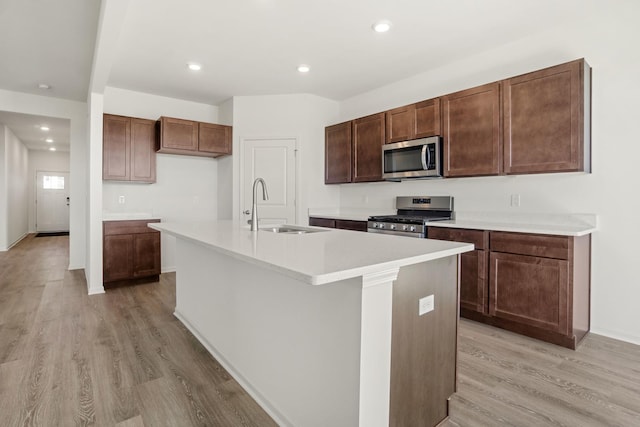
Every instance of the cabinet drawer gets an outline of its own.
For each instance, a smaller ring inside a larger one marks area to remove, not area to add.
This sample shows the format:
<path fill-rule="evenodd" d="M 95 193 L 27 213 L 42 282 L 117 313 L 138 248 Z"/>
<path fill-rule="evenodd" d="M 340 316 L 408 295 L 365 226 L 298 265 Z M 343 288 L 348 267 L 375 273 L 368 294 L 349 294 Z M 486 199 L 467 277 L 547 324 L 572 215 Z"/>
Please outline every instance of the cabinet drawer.
<path fill-rule="evenodd" d="M 460 242 L 467 243 L 472 243 L 475 245 L 475 249 L 482 250 L 488 248 L 488 232 L 480 230 L 458 229 L 448 228 L 428 227 L 428 238 L 434 239 Z"/>
<path fill-rule="evenodd" d="M 500 252 L 535 256 L 565 260 L 569 260 L 571 239 L 570 237 L 505 232 L 490 232 L 490 246 L 492 252 Z"/>
<path fill-rule="evenodd" d="M 367 221 L 343 220 L 336 220 L 336 224 L 335 227 L 339 229 L 351 230 L 358 231 L 362 231 L 367 232 Z"/>
<path fill-rule="evenodd" d="M 314 217 L 310 217 L 309 220 L 309 225 L 311 226 L 315 226 L 329 228 L 336 228 L 336 222 L 334 219 L 322 218 Z"/>
<path fill-rule="evenodd" d="M 103 232 L 105 236 L 110 235 L 132 234 L 149 233 L 160 233 L 146 226 L 149 223 L 160 222 L 160 219 L 152 219 L 148 220 L 137 220 L 115 221 L 103 221 Z"/>

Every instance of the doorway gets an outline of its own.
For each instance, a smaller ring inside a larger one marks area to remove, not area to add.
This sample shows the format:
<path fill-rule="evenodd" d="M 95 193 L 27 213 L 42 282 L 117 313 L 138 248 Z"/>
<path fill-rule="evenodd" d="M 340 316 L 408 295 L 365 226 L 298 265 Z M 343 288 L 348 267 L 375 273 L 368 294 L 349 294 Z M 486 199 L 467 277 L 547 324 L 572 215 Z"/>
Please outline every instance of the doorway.
<path fill-rule="evenodd" d="M 40 233 L 45 232 L 69 232 L 69 211 L 70 207 L 69 176 L 69 172 L 57 172 L 37 171 L 36 176 L 36 231 Z"/>
<path fill-rule="evenodd" d="M 297 177 L 296 162 L 297 140 L 293 138 L 251 138 L 242 140 L 242 151 L 240 177 L 240 198 L 241 208 L 240 219 L 244 222 L 250 219 L 252 206 L 254 180 L 259 177 L 264 179 L 267 185 L 268 195 L 268 200 L 262 200 L 262 189 L 259 188 L 257 199 L 260 224 L 296 223 L 296 187 Z"/>

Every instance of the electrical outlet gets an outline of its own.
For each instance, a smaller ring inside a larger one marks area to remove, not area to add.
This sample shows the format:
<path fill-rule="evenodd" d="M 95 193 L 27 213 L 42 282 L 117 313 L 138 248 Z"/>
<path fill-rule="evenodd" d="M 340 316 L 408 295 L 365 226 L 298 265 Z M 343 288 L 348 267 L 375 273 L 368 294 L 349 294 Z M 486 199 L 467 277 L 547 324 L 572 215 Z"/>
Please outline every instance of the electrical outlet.
<path fill-rule="evenodd" d="M 119 195 L 118 202 L 120 204 L 125 204 L 125 196 L 121 195 L 120 197 Z"/>
<path fill-rule="evenodd" d="M 512 194 L 511 197 L 511 206 L 514 207 L 520 207 L 520 195 L 518 194 Z"/>
<path fill-rule="evenodd" d="M 425 314 L 434 310 L 434 295 L 429 295 L 429 296 L 421 298 L 419 301 L 419 316 L 421 316 Z"/>

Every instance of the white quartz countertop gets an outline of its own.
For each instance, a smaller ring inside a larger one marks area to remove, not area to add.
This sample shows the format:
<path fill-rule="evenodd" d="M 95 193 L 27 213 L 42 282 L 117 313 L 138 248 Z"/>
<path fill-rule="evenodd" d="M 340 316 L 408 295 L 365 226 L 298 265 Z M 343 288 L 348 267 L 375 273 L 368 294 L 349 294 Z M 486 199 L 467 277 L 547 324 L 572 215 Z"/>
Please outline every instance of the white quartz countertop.
<path fill-rule="evenodd" d="M 308 216 L 311 217 L 325 218 L 343 220 L 363 221 L 367 221 L 369 216 L 386 215 L 394 215 L 397 211 L 386 209 L 370 209 L 348 208 L 310 208 L 308 211 Z"/>
<path fill-rule="evenodd" d="M 159 223 L 149 224 L 150 227 L 169 234 L 204 246 L 241 260 L 273 269 L 313 285 L 320 285 L 369 274 L 374 274 L 408 265 L 424 262 L 470 251 L 475 247 L 471 244 L 424 239 L 417 239 L 344 230 L 308 227 L 323 231 L 306 234 L 293 234 L 275 233 L 264 230 L 251 232 L 249 228 L 232 221 L 209 221 L 207 222 Z"/>
<path fill-rule="evenodd" d="M 597 228 L 597 215 L 587 214 L 559 215 L 551 214 L 532 214 L 510 215 L 495 213 L 458 213 L 455 220 L 429 222 L 428 227 L 456 228 L 527 233 L 570 236 L 581 236 L 593 233 Z"/>
<path fill-rule="evenodd" d="M 103 221 L 122 221 L 133 220 L 156 219 L 160 219 L 160 218 L 149 213 L 140 212 L 136 213 L 115 213 L 103 212 L 102 217 Z"/>

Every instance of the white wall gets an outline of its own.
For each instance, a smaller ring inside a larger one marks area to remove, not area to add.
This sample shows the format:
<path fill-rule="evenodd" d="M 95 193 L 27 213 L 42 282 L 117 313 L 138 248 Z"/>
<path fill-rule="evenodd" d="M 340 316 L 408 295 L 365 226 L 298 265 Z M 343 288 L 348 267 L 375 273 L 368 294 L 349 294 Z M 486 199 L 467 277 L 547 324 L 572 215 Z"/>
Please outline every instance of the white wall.
<path fill-rule="evenodd" d="M 339 202 L 340 187 L 324 185 L 324 126 L 338 118 L 338 104 L 331 100 L 308 94 L 296 95 L 249 96 L 234 97 L 233 102 L 234 151 L 233 162 L 233 218 L 239 218 L 240 211 L 239 184 L 241 141 L 246 138 L 296 138 L 298 143 L 298 173 L 299 179 L 297 211 L 297 223 L 307 223 L 307 207 L 312 206 L 336 206 Z"/>
<path fill-rule="evenodd" d="M 0 110 L 28 114 L 70 119 L 70 160 L 71 200 L 73 200 L 70 211 L 70 269 L 79 269 L 85 267 L 86 257 L 86 224 L 87 216 L 86 205 L 87 196 L 87 164 L 86 160 L 87 146 L 87 104 L 79 102 L 26 94 L 22 93 L 0 90 Z"/>
<path fill-rule="evenodd" d="M 7 218 L 8 214 L 7 209 L 7 171 L 5 149 L 5 126 L 0 124 L 0 251 L 4 251 L 7 250 Z"/>
<path fill-rule="evenodd" d="M 29 150 L 28 173 L 28 179 L 27 183 L 28 191 L 28 222 L 29 232 L 34 233 L 36 230 L 36 175 L 38 171 L 63 172 L 70 172 L 70 157 L 69 152 L 64 152 L 58 151 L 54 152 L 42 150 Z"/>
<path fill-rule="evenodd" d="M 592 140 L 593 174 L 562 174 L 454 179 L 392 183 L 354 184 L 341 186 L 341 206 L 370 206 L 392 208 L 395 195 L 430 194 L 449 194 L 454 196 L 456 211 L 540 212 L 559 213 L 596 213 L 599 218 L 599 229 L 593 236 L 592 269 L 592 331 L 598 333 L 640 344 L 640 311 L 637 306 L 640 296 L 640 280 L 637 273 L 637 243 L 640 239 L 637 215 L 640 210 L 640 198 L 636 196 L 637 160 L 640 156 L 637 132 L 640 64 L 637 44 L 640 34 L 637 18 L 640 14 L 640 3 L 629 1 L 599 3 L 592 6 L 592 16 L 588 21 L 567 23 L 561 28 L 552 29 L 540 35 L 516 41 L 501 47 L 350 99 L 342 102 L 340 121 L 362 116 L 394 107 L 460 90 L 583 57 L 592 67 Z M 512 209 L 509 205 L 511 194 L 520 194 L 522 207 Z"/>
<path fill-rule="evenodd" d="M 157 182 L 153 184 L 128 183 L 109 181 L 104 181 L 102 185 L 102 208 L 105 213 L 149 213 L 160 218 L 164 221 L 188 221 L 211 220 L 218 218 L 218 160 L 210 158 L 167 154 L 157 154 Z M 104 96 L 104 113 L 115 114 L 156 120 L 161 116 L 166 116 L 208 122 L 218 123 L 218 108 L 214 106 L 115 88 L 107 87 Z M 175 267 L 175 239 L 169 236 L 162 235 L 162 272 L 173 271 Z M 125 196 L 125 204 L 118 204 L 118 196 Z"/>
<path fill-rule="evenodd" d="M 239 155 L 237 150 L 239 146 L 237 142 L 237 128 L 232 129 L 232 156 L 222 157 L 218 159 L 218 175 L 217 179 L 218 187 L 218 219 L 233 219 L 233 196 L 234 192 L 233 173 L 234 162 Z M 219 107 L 219 123 L 233 126 L 234 102 L 233 97 L 223 103 Z"/>
<path fill-rule="evenodd" d="M 28 150 L 24 145 L 8 127 L 0 124 L 0 131 L 3 135 L 0 145 L 1 154 L 0 173 L 2 177 L 0 184 L 3 188 L 0 192 L 2 199 L 2 214 L 3 219 L 0 223 L 2 230 L 0 234 L 0 251 L 6 251 L 28 234 L 28 208 L 27 189 L 28 167 Z"/>

